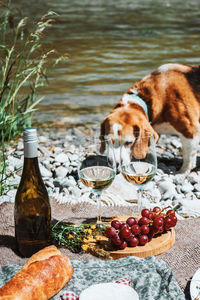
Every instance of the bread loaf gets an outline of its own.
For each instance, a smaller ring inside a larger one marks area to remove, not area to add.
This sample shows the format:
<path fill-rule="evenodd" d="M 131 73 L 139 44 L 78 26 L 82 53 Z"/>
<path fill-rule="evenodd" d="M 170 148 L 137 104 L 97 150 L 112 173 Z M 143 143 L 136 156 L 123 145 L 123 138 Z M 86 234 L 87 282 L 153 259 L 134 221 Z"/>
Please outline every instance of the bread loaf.
<path fill-rule="evenodd" d="M 73 273 L 73 268 L 69 258 L 62 254 L 56 247 L 52 245 L 43 249 L 31 256 L 29 260 L 25 263 L 21 270 L 9 281 L 0 289 L 0 300 L 41 300 L 50 298 L 59 292 L 72 277 Z"/>

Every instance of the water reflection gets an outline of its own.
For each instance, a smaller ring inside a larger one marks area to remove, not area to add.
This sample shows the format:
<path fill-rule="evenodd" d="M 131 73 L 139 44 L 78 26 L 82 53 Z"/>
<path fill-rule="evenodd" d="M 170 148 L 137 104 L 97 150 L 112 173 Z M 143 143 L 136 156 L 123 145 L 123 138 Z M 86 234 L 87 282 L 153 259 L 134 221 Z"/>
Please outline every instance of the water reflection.
<path fill-rule="evenodd" d="M 103 116 L 110 111 L 113 106 L 120 98 L 122 94 L 132 83 L 155 69 L 161 64 L 169 62 L 178 62 L 188 64 L 200 64 L 200 1 L 190 1 L 170 0 L 166 1 L 158 0 L 131 0 L 111 0 L 107 1 L 99 0 L 59 0 L 49 0 L 47 5 L 45 0 L 27 1 L 18 0 L 18 5 L 24 8 L 25 13 L 35 17 L 40 16 L 48 10 L 53 10 L 61 14 L 49 36 L 49 43 L 61 53 L 68 53 L 69 57 L 68 63 L 59 65 L 49 79 L 50 85 L 42 91 L 46 99 L 40 104 L 41 113 L 37 119 L 48 121 L 54 119 L 68 123 L 77 123 L 88 122 L 90 118 L 95 122 L 101 120 Z"/>

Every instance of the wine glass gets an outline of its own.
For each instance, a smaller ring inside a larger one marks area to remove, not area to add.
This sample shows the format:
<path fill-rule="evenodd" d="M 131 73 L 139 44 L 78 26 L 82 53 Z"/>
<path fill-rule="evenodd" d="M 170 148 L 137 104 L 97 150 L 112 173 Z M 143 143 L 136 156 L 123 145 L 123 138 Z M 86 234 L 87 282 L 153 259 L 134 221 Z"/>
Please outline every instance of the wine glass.
<path fill-rule="evenodd" d="M 103 226 L 103 223 L 101 219 L 101 196 L 102 190 L 106 189 L 110 185 L 114 179 L 116 174 L 116 165 L 113 147 L 112 140 L 103 136 L 97 136 L 99 137 L 93 136 L 84 146 L 80 152 L 78 172 L 79 177 L 82 183 L 88 187 L 90 187 L 96 196 L 97 202 L 97 225 Z"/>
<path fill-rule="evenodd" d="M 148 182 L 153 178 L 156 173 L 157 167 L 157 160 L 155 142 L 153 134 L 151 132 L 147 132 L 143 135 L 139 132 L 134 134 L 136 137 L 134 142 L 130 142 L 124 135 L 121 139 L 120 152 L 120 170 L 123 176 L 126 180 L 132 184 L 134 184 L 138 187 L 137 192 L 137 209 L 138 215 L 142 209 L 142 186 Z"/>

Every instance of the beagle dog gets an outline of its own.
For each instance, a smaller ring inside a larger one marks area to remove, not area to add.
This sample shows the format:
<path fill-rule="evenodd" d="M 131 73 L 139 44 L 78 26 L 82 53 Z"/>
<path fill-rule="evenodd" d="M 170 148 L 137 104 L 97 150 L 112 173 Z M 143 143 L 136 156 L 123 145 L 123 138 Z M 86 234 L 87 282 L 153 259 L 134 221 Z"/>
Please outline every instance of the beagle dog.
<path fill-rule="evenodd" d="M 109 136 L 114 140 L 120 140 L 123 134 L 127 143 L 132 144 L 132 151 L 133 151 L 135 140 L 145 135 L 145 132 L 152 132 L 157 142 L 158 134 L 174 134 L 180 136 L 182 144 L 183 164 L 179 172 L 184 173 L 193 169 L 196 165 L 196 161 L 200 130 L 200 65 L 186 65 L 169 63 L 161 66 L 155 71 L 146 76 L 140 81 L 134 83 L 127 91 L 109 115 L 105 117 L 101 124 L 101 135 Z"/>

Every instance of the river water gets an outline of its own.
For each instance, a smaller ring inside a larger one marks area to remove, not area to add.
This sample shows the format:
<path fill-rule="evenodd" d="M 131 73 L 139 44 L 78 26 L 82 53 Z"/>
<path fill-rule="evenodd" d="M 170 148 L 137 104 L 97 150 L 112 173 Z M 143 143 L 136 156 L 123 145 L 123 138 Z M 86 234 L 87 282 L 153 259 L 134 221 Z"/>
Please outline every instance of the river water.
<path fill-rule="evenodd" d="M 100 122 L 103 118 L 119 100 L 124 91 L 135 81 L 140 79 L 163 63 L 174 62 L 189 64 L 200 64 L 200 0 L 194 0 L 131 0 L 49 0 L 48 2 L 43 0 L 27 1 L 18 0 L 17 2 L 26 13 L 35 18 L 50 10 L 57 12 L 60 16 L 48 34 L 48 42 L 62 54 L 67 53 L 69 58 L 66 63 L 59 64 L 49 77 L 49 86 L 40 92 L 44 99 L 39 106 L 40 113 L 35 114 L 35 120 L 44 123 L 55 123 L 61 126 L 73 126 L 79 124 L 83 124 Z"/>

